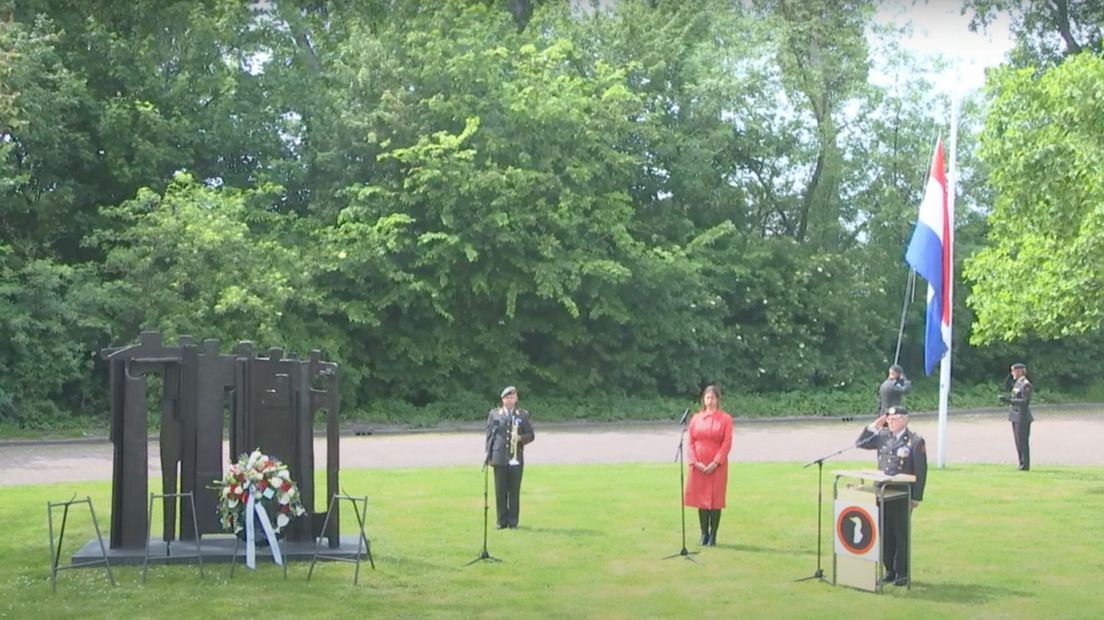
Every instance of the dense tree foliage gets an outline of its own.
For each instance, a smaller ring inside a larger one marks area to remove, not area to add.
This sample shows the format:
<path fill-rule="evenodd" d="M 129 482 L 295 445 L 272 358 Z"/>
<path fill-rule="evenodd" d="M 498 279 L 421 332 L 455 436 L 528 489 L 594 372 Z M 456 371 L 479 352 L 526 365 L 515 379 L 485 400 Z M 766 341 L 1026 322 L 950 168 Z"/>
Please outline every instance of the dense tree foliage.
<path fill-rule="evenodd" d="M 975 283 L 971 304 L 979 321 L 974 336 L 977 341 L 1012 340 L 1032 335 L 1053 338 L 1099 330 L 1104 323 L 1104 177 L 1099 169 L 1104 147 L 1099 128 L 1104 124 L 1104 61 L 1098 56 L 1081 53 L 1035 79 L 1031 69 L 1006 70 L 990 82 L 997 94 L 986 127 L 982 154 L 993 163 L 991 182 L 998 196 L 990 219 L 990 244 L 973 258 L 966 273 Z"/>
<path fill-rule="evenodd" d="M 907 270 L 902 261 L 934 136 L 945 129 L 946 105 L 889 33 L 869 38 L 873 1 L 831 2 L 630 1 L 592 4 L 527 1 L 358 2 L 114 1 L 0 0 L 0 362 L 0 417 L 27 425 L 69 412 L 102 412 L 104 378 L 94 355 L 102 346 L 132 340 L 142 328 L 300 350 L 319 346 L 343 365 L 347 404 L 356 407 L 384 397 L 419 404 L 493 391 L 504 380 L 548 393 L 671 396 L 714 380 L 741 392 L 836 388 L 875 382 L 892 357 Z M 988 207 L 987 168 L 972 156 L 973 134 L 984 108 L 971 101 L 963 113 L 962 196 L 960 247 L 980 247 L 988 227 L 978 214 Z M 964 347 L 965 378 L 981 379 L 1001 369 L 1008 350 Z M 920 303 L 910 310 L 904 362 L 918 360 Z M 896 77 L 887 85 L 870 81 L 873 71 Z M 964 338 L 971 314 L 955 319 Z"/>

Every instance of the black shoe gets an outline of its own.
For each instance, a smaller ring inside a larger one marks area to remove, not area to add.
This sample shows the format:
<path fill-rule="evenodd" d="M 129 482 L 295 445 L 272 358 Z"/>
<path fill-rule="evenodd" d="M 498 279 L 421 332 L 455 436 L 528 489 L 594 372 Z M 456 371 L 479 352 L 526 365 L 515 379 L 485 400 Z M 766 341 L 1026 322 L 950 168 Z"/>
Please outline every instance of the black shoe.
<path fill-rule="evenodd" d="M 886 584 L 892 583 L 896 581 L 897 577 L 895 573 L 891 572 L 886 572 L 882 579 L 881 578 L 881 583 Z"/>
<path fill-rule="evenodd" d="M 707 546 L 709 542 L 710 538 L 708 533 L 703 533 L 699 541 L 699 545 L 702 546 Z"/>
<path fill-rule="evenodd" d="M 496 524 L 495 528 L 499 530 L 504 529 L 508 526 L 505 524 L 503 524 L 499 523 L 501 524 Z"/>
<path fill-rule="evenodd" d="M 906 576 L 898 576 L 893 582 L 893 586 L 908 586 L 910 579 Z"/>
<path fill-rule="evenodd" d="M 709 547 L 716 546 L 716 534 L 714 533 L 710 535 L 707 544 Z"/>
<path fill-rule="evenodd" d="M 509 529 L 517 529 L 518 527 L 519 526 L 515 523 L 516 524 L 510 524 L 508 525 Z"/>

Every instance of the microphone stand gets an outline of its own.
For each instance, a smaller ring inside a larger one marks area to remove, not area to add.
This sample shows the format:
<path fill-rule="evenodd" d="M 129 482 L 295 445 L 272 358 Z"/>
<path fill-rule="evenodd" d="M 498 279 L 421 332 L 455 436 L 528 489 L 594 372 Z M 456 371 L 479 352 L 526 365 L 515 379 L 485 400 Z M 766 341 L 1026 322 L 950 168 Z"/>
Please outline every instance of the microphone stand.
<path fill-rule="evenodd" d="M 820 512 L 824 504 L 824 484 L 825 462 L 830 458 L 838 456 L 851 449 L 866 446 L 871 437 L 877 437 L 880 429 L 871 436 L 850 446 L 835 451 L 824 457 L 805 463 L 802 469 L 809 467 L 812 463 L 817 463 L 817 568 L 816 573 L 796 580 L 805 581 L 812 579 L 828 582 L 824 569 L 820 568 L 820 537 L 821 520 Z"/>
<path fill-rule="evenodd" d="M 680 477 L 679 494 L 679 504 L 681 517 L 682 539 L 682 546 L 679 552 L 663 558 L 664 559 L 670 559 L 678 557 L 683 557 L 691 561 L 696 562 L 691 556 L 697 553 L 688 551 L 686 544 L 686 528 L 685 509 L 682 495 L 685 483 L 685 471 L 683 453 L 684 438 L 687 430 L 687 420 L 689 409 L 688 407 L 684 412 L 680 423 L 681 427 L 680 437 L 675 458 L 679 464 Z"/>
<path fill-rule="evenodd" d="M 490 462 L 492 441 L 488 441 L 487 453 L 483 467 L 484 486 L 483 499 L 483 510 L 484 514 L 483 533 L 483 546 L 481 551 L 476 558 L 466 564 L 467 566 L 483 560 L 495 562 L 502 562 L 502 560 L 490 555 L 488 551 L 488 515 L 489 511 L 488 490 L 488 463 Z"/>

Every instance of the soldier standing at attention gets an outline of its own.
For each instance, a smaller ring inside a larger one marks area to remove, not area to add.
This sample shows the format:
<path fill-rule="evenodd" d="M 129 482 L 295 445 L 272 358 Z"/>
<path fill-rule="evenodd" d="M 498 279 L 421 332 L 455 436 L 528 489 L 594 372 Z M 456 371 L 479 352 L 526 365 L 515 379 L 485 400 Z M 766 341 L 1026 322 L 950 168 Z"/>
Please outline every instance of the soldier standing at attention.
<path fill-rule="evenodd" d="M 1006 383 L 1010 390 L 1010 394 L 1002 394 L 998 399 L 1010 405 L 1009 419 L 1012 425 L 1015 444 L 1017 450 L 1019 463 L 1019 470 L 1026 471 L 1030 470 L 1030 454 L 1029 441 L 1031 425 L 1034 420 L 1030 410 L 1030 402 L 1032 394 L 1032 385 L 1026 376 L 1026 365 L 1018 362 L 1010 366 L 1011 376 Z"/>
<path fill-rule="evenodd" d="M 493 409 L 488 413 L 486 431 L 486 444 L 487 464 L 493 465 L 496 497 L 496 529 L 518 528 L 520 491 L 524 462 L 524 446 L 536 439 L 529 412 L 517 407 L 518 396 L 516 387 L 508 386 L 500 393 L 501 406 Z"/>

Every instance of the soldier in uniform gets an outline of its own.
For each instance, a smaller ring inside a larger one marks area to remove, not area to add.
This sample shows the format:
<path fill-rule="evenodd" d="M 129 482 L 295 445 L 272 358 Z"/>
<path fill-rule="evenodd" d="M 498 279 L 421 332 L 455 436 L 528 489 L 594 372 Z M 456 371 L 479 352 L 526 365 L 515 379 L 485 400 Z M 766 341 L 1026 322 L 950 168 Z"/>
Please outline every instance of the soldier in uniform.
<path fill-rule="evenodd" d="M 887 488 L 897 488 L 910 491 L 908 500 L 896 499 L 885 502 L 883 520 L 883 562 L 886 571 L 882 581 L 900 586 L 908 585 L 910 577 L 909 548 L 909 513 L 922 499 L 926 481 L 927 459 L 925 443 L 922 437 L 908 429 L 908 411 L 902 407 L 892 407 L 864 429 L 856 443 L 856 447 L 878 450 L 878 468 L 887 475 L 910 474 L 916 477 L 916 481 L 910 485 L 887 484 Z"/>
<path fill-rule="evenodd" d="M 501 407 L 494 408 L 488 413 L 486 429 L 486 463 L 493 466 L 494 473 L 497 517 L 496 529 L 518 528 L 520 491 L 524 462 L 524 446 L 536 439 L 528 411 L 516 407 L 518 399 L 517 389 L 513 386 L 508 386 L 500 393 Z"/>
<path fill-rule="evenodd" d="M 1033 419 L 1030 409 L 1030 402 L 1032 394 L 1032 385 L 1026 376 L 1026 365 L 1018 362 L 1010 367 L 1011 375 L 1006 383 L 1006 387 L 1010 390 L 1010 394 L 1002 394 L 998 399 L 1010 405 L 1009 418 L 1012 426 L 1019 463 L 1019 470 L 1026 471 L 1030 470 L 1030 456 L 1029 439 L 1031 426 Z"/>
<path fill-rule="evenodd" d="M 887 377 L 880 385 L 878 389 L 877 417 L 883 416 L 889 408 L 903 405 L 903 396 L 911 390 L 911 382 L 905 375 L 903 368 L 899 365 L 893 363 L 888 370 Z"/>

